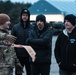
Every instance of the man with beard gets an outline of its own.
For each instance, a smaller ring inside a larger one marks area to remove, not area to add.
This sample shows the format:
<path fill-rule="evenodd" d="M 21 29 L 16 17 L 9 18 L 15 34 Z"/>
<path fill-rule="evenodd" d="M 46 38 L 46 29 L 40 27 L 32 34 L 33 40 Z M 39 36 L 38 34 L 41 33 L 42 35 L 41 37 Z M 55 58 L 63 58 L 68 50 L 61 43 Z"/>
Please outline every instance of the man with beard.
<path fill-rule="evenodd" d="M 21 14 L 20 14 L 20 23 L 19 23 L 13 26 L 11 33 L 13 35 L 17 37 L 17 40 L 15 41 L 15 44 L 20 44 L 20 45 L 28 45 L 26 44 L 26 41 L 29 36 L 29 31 L 34 27 L 32 25 L 30 25 L 30 13 L 28 9 L 24 9 L 21 11 Z M 31 68 L 30 68 L 30 62 L 29 62 L 29 58 L 30 56 L 29 55 L 28 52 L 24 48 L 15 48 L 16 53 L 17 57 L 19 60 L 22 66 L 24 67 L 25 66 L 26 67 L 26 75 L 31 75 Z M 20 72 L 17 72 L 17 74 L 16 75 L 22 75 L 22 72 L 20 73 Z M 24 69 L 21 67 L 21 69 Z M 20 69 L 19 70 L 20 71 Z M 18 68 L 19 68 L 19 67 Z M 21 70 L 22 71 L 22 70 Z"/>
<path fill-rule="evenodd" d="M 50 71 L 51 59 L 51 52 L 52 48 L 51 50 L 52 44 L 52 30 L 46 22 L 46 17 L 44 15 L 40 14 L 36 16 L 36 24 L 34 28 L 35 29 L 31 31 L 29 35 L 29 38 L 27 40 L 27 44 L 31 46 L 33 46 L 31 47 L 35 50 L 36 54 L 36 57 L 34 62 L 32 62 L 31 58 L 30 61 L 32 64 L 31 65 L 32 75 L 50 75 Z"/>

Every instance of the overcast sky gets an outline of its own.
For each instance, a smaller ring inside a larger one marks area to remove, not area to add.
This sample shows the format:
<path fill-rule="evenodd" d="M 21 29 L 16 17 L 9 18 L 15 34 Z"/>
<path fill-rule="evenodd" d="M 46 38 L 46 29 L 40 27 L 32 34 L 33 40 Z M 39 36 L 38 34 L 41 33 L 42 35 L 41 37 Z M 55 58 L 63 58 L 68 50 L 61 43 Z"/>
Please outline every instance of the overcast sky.
<path fill-rule="evenodd" d="M 33 4 L 34 3 L 40 0 L 10 0 L 13 2 L 19 2 L 23 3 L 21 2 L 27 3 L 28 2 Z M 52 1 L 76 1 L 74 0 L 45 0 L 49 2 Z"/>

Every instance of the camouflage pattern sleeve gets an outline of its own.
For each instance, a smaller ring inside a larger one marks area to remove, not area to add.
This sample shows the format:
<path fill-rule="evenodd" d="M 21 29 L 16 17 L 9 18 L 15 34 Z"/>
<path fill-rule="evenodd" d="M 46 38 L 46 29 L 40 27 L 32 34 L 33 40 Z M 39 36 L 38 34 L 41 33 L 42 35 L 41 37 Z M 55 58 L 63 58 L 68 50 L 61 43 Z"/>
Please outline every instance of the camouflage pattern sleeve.
<path fill-rule="evenodd" d="M 0 40 L 4 39 L 6 35 L 6 33 L 4 33 L 0 32 Z"/>

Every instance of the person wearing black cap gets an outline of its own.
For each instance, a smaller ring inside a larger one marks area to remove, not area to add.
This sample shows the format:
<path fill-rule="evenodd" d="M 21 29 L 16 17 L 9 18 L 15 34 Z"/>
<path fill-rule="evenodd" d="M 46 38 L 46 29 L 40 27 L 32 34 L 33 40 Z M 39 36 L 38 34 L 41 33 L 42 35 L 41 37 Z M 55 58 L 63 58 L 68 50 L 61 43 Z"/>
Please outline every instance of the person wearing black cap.
<path fill-rule="evenodd" d="M 65 28 L 62 33 L 59 34 L 56 42 L 54 51 L 55 53 L 55 57 L 59 67 L 59 74 L 62 75 L 76 75 L 76 16 L 72 14 L 69 14 L 64 17 L 64 22 Z"/>
<path fill-rule="evenodd" d="M 34 26 L 30 25 L 30 13 L 28 9 L 22 9 L 20 16 L 20 23 L 17 24 L 13 26 L 11 33 L 13 35 L 17 37 L 17 41 L 16 39 L 15 44 L 27 45 L 26 44 L 26 39 L 27 39 L 29 35 L 29 31 L 34 28 L 32 27 Z M 25 66 L 26 68 L 26 73 L 27 75 L 31 75 L 31 72 L 29 60 L 29 55 L 25 49 L 23 48 L 15 48 L 16 54 L 20 62 L 23 67 Z M 16 72 L 21 74 L 15 74 L 18 75 L 22 75 L 22 73 L 18 72 Z M 22 67 L 21 66 L 21 68 L 22 68 Z M 17 71 L 18 71 L 18 70 L 17 69 Z"/>
<path fill-rule="evenodd" d="M 40 14 L 36 16 L 36 24 L 34 30 L 31 31 L 29 35 L 29 38 L 27 40 L 27 44 L 31 46 L 33 46 L 31 47 L 35 50 L 36 54 L 36 57 L 34 62 L 32 62 L 31 58 L 30 61 L 32 63 L 31 67 L 32 67 L 31 71 L 32 69 L 32 75 L 50 75 L 50 71 L 51 59 L 51 52 L 52 48 L 51 50 L 52 45 L 51 47 L 52 43 L 52 31 L 50 27 L 49 29 L 49 26 L 46 22 L 46 17 L 44 15 Z"/>

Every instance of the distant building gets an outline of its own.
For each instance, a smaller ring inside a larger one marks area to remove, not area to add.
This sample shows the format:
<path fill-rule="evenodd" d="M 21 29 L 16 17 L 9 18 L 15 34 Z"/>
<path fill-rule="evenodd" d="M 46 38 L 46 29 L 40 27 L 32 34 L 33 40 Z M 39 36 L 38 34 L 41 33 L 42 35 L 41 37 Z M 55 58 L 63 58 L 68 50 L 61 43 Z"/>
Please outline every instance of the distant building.
<path fill-rule="evenodd" d="M 76 15 L 76 0 L 75 2 L 71 1 L 52 1 L 50 0 L 50 3 L 45 0 L 39 0 L 39 1 L 33 4 L 29 9 L 29 10 L 31 13 L 30 19 L 31 21 L 35 21 L 36 17 L 36 15 L 40 14 L 44 14 L 46 17 L 47 22 L 64 22 L 64 16 L 67 14 L 72 14 Z"/>
<path fill-rule="evenodd" d="M 30 19 L 31 21 L 35 21 L 36 17 L 36 15 L 40 14 L 44 14 L 46 17 L 47 22 L 51 22 L 49 21 L 54 22 L 63 22 L 64 15 L 63 14 L 61 11 L 46 1 L 44 0 L 39 0 L 39 1 L 33 4 L 29 9 L 29 10 L 31 14 Z"/>

